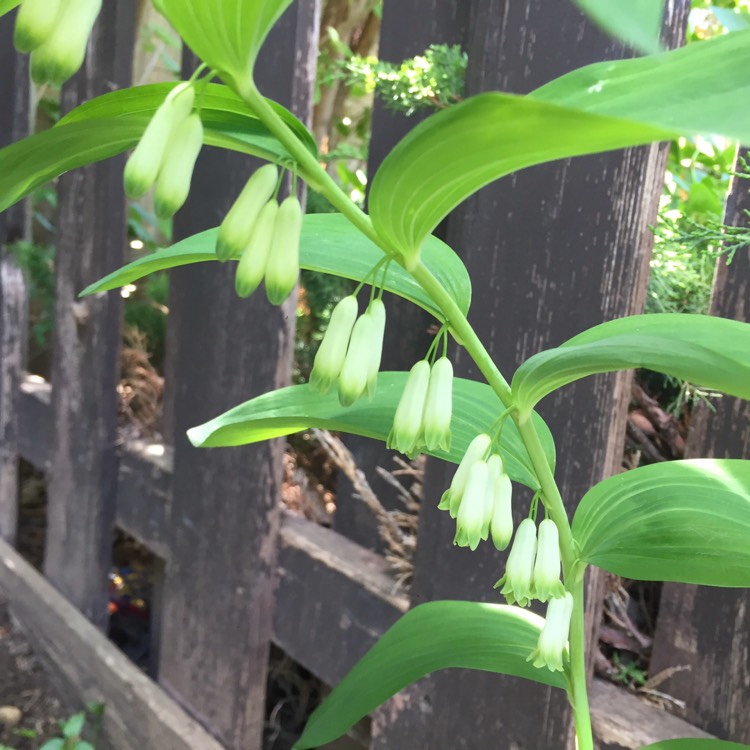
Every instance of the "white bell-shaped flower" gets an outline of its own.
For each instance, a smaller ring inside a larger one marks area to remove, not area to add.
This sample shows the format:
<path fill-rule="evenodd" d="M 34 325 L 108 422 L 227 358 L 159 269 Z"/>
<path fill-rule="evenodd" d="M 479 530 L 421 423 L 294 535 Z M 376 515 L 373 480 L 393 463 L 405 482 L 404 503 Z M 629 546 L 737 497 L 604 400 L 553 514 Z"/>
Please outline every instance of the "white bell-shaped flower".
<path fill-rule="evenodd" d="M 541 668 L 545 667 L 552 671 L 563 671 L 574 603 L 573 597 L 568 591 L 561 598 L 553 598 L 548 605 L 545 622 L 539 637 L 536 649 L 530 654 L 527 660 L 532 662 L 535 667 Z"/>
<path fill-rule="evenodd" d="M 452 518 L 456 518 L 467 481 L 470 467 L 477 461 L 484 458 L 491 445 L 491 439 L 488 434 L 483 433 L 478 435 L 472 440 L 462 458 L 448 490 L 444 492 L 438 507 L 443 510 L 449 510 Z"/>
<path fill-rule="evenodd" d="M 561 578 L 561 563 L 558 528 L 552 519 L 548 518 L 540 523 L 538 531 L 538 544 L 533 579 L 536 598 L 543 602 L 545 602 L 554 597 L 561 597 L 564 593 L 564 587 Z"/>
<path fill-rule="evenodd" d="M 423 437 L 426 448 L 431 451 L 449 451 L 451 443 L 452 395 L 453 387 L 453 365 L 447 357 L 441 357 L 435 361 L 431 369 L 428 389 L 423 417 Z"/>
<path fill-rule="evenodd" d="M 333 385 L 337 381 L 344 363 L 352 332 L 357 317 L 358 309 L 356 296 L 350 295 L 345 297 L 337 304 L 332 312 L 327 329 L 315 358 L 310 378 L 311 387 L 324 394 L 328 393 Z"/>
<path fill-rule="evenodd" d="M 487 462 L 478 459 L 470 468 L 465 488 L 456 519 L 457 528 L 454 542 L 457 546 L 468 547 L 473 551 L 477 548 L 481 540 L 488 513 L 488 505 L 487 501 L 489 468 Z"/>
<path fill-rule="evenodd" d="M 525 518 L 519 525 L 506 565 L 505 575 L 495 584 L 495 588 L 501 587 L 501 593 L 510 605 L 517 603 L 523 607 L 527 606 L 534 597 L 533 582 L 533 575 L 537 546 L 537 531 L 535 522 L 529 518 Z"/>
<path fill-rule="evenodd" d="M 397 450 L 409 456 L 414 455 L 418 448 L 418 443 L 422 428 L 422 418 L 428 386 L 430 371 L 430 364 L 425 360 L 420 360 L 412 368 L 408 376 L 405 387 L 395 413 L 393 425 L 387 440 L 387 448 Z"/>

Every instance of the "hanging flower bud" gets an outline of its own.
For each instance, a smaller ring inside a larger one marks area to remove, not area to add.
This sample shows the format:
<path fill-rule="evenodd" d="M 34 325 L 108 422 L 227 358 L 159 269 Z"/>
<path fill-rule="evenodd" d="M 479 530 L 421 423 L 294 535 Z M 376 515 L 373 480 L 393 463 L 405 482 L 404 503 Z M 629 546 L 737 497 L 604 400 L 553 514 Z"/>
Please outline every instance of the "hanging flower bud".
<path fill-rule="evenodd" d="M 451 433 L 450 429 L 452 413 L 453 367 L 448 357 L 441 357 L 432 365 L 423 419 L 424 436 L 424 442 L 428 450 L 433 451 L 440 450 L 449 451 L 451 443 Z"/>
<path fill-rule="evenodd" d="M 495 480 L 492 491 L 492 498 L 493 508 L 490 529 L 494 546 L 500 551 L 505 550 L 509 544 L 513 534 L 512 499 L 512 486 L 510 478 L 503 468 L 500 474 Z"/>
<path fill-rule="evenodd" d="M 422 427 L 422 418 L 428 386 L 430 371 L 430 364 L 425 360 L 420 360 L 411 369 L 394 417 L 393 426 L 388 436 L 387 443 L 387 448 L 397 450 L 409 456 L 416 453 L 418 446 L 418 441 Z"/>
<path fill-rule="evenodd" d="M 534 587 L 536 596 L 540 601 L 545 602 L 551 598 L 564 596 L 564 587 L 561 580 L 561 564 L 558 529 L 553 520 L 548 518 L 541 522 L 539 526 L 537 555 L 534 568 Z"/>
<path fill-rule="evenodd" d="M 161 220 L 171 218 L 184 204 L 188 196 L 195 164 L 203 144 L 203 126 L 199 115 L 195 113 L 190 115 L 178 125 L 164 155 L 163 162 L 156 181 L 154 192 L 154 211 Z"/>
<path fill-rule="evenodd" d="M 473 552 L 478 547 L 488 515 L 487 491 L 488 487 L 489 468 L 487 463 L 482 460 L 478 460 L 470 467 L 466 485 L 457 516 L 457 529 L 454 544 L 464 547 L 468 546 Z"/>
<path fill-rule="evenodd" d="M 289 196 L 281 203 L 275 223 L 272 243 L 265 273 L 266 294 L 271 304 L 280 305 L 288 298 L 296 286 L 299 275 L 299 254 L 303 215 L 300 203 L 296 196 Z"/>
<path fill-rule="evenodd" d="M 490 456 L 487 462 L 488 466 L 488 473 L 487 486 L 485 494 L 486 502 L 485 519 L 482 531 L 482 538 L 485 542 L 489 537 L 491 522 L 494 510 L 494 490 L 496 481 L 503 472 L 503 465 L 501 457 L 495 453 Z"/>
<path fill-rule="evenodd" d="M 68 0 L 63 6 L 60 13 L 55 17 L 55 26 L 48 38 L 32 51 L 30 69 L 32 81 L 39 84 L 48 82 L 58 84 L 62 84 L 78 71 L 85 57 L 88 40 L 101 7 L 103 0 Z"/>
<path fill-rule="evenodd" d="M 574 603 L 573 597 L 568 591 L 560 598 L 553 598 L 548 605 L 545 622 L 539 637 L 536 649 L 528 656 L 527 661 L 532 661 L 534 666 L 538 668 L 546 667 L 551 671 L 563 671 L 563 661 L 565 657 Z"/>
<path fill-rule="evenodd" d="M 374 398 L 377 386 L 377 381 L 381 363 L 384 340 L 385 327 L 386 323 L 386 310 L 382 299 L 376 298 L 370 302 L 366 314 L 370 316 L 373 322 L 372 329 L 372 339 L 368 357 L 368 368 L 367 391 L 370 401 Z"/>
<path fill-rule="evenodd" d="M 495 588 L 501 587 L 501 594 L 505 596 L 508 604 L 518 603 L 522 607 L 527 606 L 534 597 L 533 584 L 533 572 L 537 546 L 536 525 L 532 519 L 526 517 L 519 526 L 506 565 L 505 575 L 495 584 Z"/>
<path fill-rule="evenodd" d="M 263 208 L 253 229 L 249 242 L 240 259 L 235 276 L 235 287 L 237 295 L 244 298 L 251 295 L 257 288 L 263 279 L 273 237 L 275 223 L 279 207 L 277 201 L 271 200 Z"/>
<path fill-rule="evenodd" d="M 137 199 L 146 194 L 156 180 L 163 162 L 167 146 L 174 133 L 176 127 L 189 116 L 194 104 L 194 87 L 188 82 L 183 82 L 174 88 L 154 114 L 138 144 L 128 160 L 124 172 L 125 193 L 132 199 Z"/>
<path fill-rule="evenodd" d="M 354 325 L 344 363 L 339 376 L 338 391 L 339 400 L 342 406 L 350 406 L 365 393 L 370 372 L 369 365 L 369 358 L 374 332 L 374 319 L 367 313 L 359 317 Z"/>
<path fill-rule="evenodd" d="M 475 461 L 483 459 L 491 445 L 491 439 L 489 435 L 484 433 L 476 436 L 469 445 L 454 476 L 449 489 L 444 492 L 438 507 L 442 510 L 449 510 L 452 518 L 456 518 L 468 476 L 469 470 Z"/>
<path fill-rule="evenodd" d="M 357 318 L 358 306 L 356 296 L 350 295 L 341 300 L 333 310 L 326 332 L 316 355 L 310 378 L 310 385 L 316 390 L 324 394 L 329 392 L 333 384 L 338 378 L 344 363 L 353 327 Z"/>
<path fill-rule="evenodd" d="M 278 179 L 278 168 L 272 164 L 267 164 L 255 171 L 248 181 L 222 222 L 217 236 L 216 254 L 221 261 L 240 256 L 249 242 L 253 227 L 263 207 L 272 198 Z"/>
<path fill-rule="evenodd" d="M 17 14 L 14 31 L 14 45 L 19 52 L 24 53 L 30 52 L 48 40 L 56 26 L 62 5 L 61 0 L 23 0 Z"/>

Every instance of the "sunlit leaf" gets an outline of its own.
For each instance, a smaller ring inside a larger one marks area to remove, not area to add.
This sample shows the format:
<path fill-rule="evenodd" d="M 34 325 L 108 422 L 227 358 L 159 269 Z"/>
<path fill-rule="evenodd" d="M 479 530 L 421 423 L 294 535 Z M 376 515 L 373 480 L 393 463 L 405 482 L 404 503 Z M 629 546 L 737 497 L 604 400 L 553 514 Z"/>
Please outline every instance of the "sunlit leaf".
<path fill-rule="evenodd" d="M 551 686 L 566 689 L 564 673 L 535 668 L 525 660 L 536 645 L 543 622 L 542 618 L 518 607 L 459 601 L 440 601 L 419 605 L 403 616 L 358 663 L 311 716 L 301 737 L 295 745 L 296 750 L 320 747 L 342 735 L 359 720 L 400 690 L 429 673 L 448 668 L 467 668 L 517 676 Z"/>
<path fill-rule="evenodd" d="M 623 41 L 640 52 L 651 54 L 661 51 L 660 36 L 666 0 L 629 0 L 625 3 L 620 0 L 573 0 L 583 11 L 606 32 L 615 38 Z"/>
<path fill-rule="evenodd" d="M 572 338 L 559 347 L 536 354 L 522 364 L 513 377 L 512 385 L 513 399 L 522 414 L 527 413 L 545 396 L 562 386 L 592 374 L 643 367 L 674 376 L 689 382 L 745 399 L 750 399 L 750 324 L 712 316 L 663 313 L 626 317 L 599 325 Z"/>
<path fill-rule="evenodd" d="M 379 233 L 412 264 L 423 240 L 455 206 L 489 182 L 528 166 L 558 159 L 638 145 L 684 135 L 714 133 L 750 143 L 750 78 L 743 72 L 750 67 L 750 32 L 737 32 L 656 56 L 597 64 L 572 72 L 523 97 L 496 93 L 481 94 L 434 115 L 412 130 L 386 158 L 374 179 L 369 200 L 373 222 Z"/>
<path fill-rule="evenodd" d="M 623 473 L 599 483 L 586 494 L 577 508 L 573 522 L 573 535 L 580 549 L 579 558 L 617 575 L 640 580 L 658 580 L 731 587 L 750 587 L 750 461 L 723 459 L 701 459 L 668 462 L 646 466 Z"/>
<path fill-rule="evenodd" d="M 19 5 L 21 4 L 21 0 L 0 0 L 0 16 L 1 16 L 9 12 Z"/>
<path fill-rule="evenodd" d="M 306 385 L 293 386 L 262 395 L 234 408 L 212 420 L 189 430 L 188 437 L 196 447 L 225 447 L 257 442 L 289 434 L 314 427 L 356 434 L 385 441 L 391 428 L 396 408 L 405 384 L 407 374 L 403 372 L 386 372 L 379 375 L 376 395 L 372 402 L 365 397 L 349 407 L 341 407 L 336 392 L 323 397 Z M 477 434 L 491 429 L 505 408 L 488 385 L 458 378 L 454 382 L 454 400 L 451 451 L 431 454 L 455 463 L 459 462 L 469 443 Z M 507 472 L 512 479 L 535 489 L 539 486 L 533 467 L 514 424 L 508 419 L 502 432 L 500 450 Z M 549 464 L 554 467 L 554 444 L 548 428 L 540 417 L 534 413 L 534 418 Z"/>
<path fill-rule="evenodd" d="M 311 214 L 304 217 L 300 249 L 300 262 L 302 268 L 361 281 L 368 277 L 372 269 L 383 257 L 383 252 L 340 214 Z M 218 229 L 212 229 L 190 237 L 169 248 L 145 256 L 117 270 L 86 288 L 82 295 L 118 288 L 156 271 L 199 262 L 216 261 L 215 246 Z M 465 267 L 456 254 L 439 239 L 432 237 L 425 244 L 424 261 L 463 311 L 468 311 L 471 298 L 471 282 Z M 384 288 L 417 304 L 440 319 L 441 315 L 430 298 L 404 269 L 394 263 L 390 267 L 385 278 Z M 382 279 L 382 273 L 378 273 L 378 284 Z"/>
<path fill-rule="evenodd" d="M 4 210 L 39 186 L 67 171 L 109 158 L 135 146 L 153 114 L 175 84 L 155 84 L 113 92 L 96 98 L 73 110 L 54 127 L 29 137 L 0 150 L 0 211 Z M 205 128 L 204 140 L 207 145 L 218 146 L 274 161 L 293 161 L 286 150 L 239 98 L 224 85 L 208 84 L 201 113 Z M 277 111 L 312 152 L 316 154 L 316 147 L 307 130 L 294 116 L 279 105 L 275 105 Z"/>

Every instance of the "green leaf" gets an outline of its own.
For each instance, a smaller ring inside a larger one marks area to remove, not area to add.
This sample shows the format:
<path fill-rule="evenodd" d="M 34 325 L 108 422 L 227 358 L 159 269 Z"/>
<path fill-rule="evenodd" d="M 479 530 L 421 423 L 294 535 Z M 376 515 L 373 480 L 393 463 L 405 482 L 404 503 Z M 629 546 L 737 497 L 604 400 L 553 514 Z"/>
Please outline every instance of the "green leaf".
<path fill-rule="evenodd" d="M 255 60 L 263 42 L 273 26 L 293 0 L 192 0 L 187 3 L 183 0 L 156 0 L 155 6 L 169 21 L 195 54 L 240 91 L 250 81 Z"/>
<path fill-rule="evenodd" d="M 592 374 L 642 367 L 671 375 L 689 382 L 745 399 L 750 399 L 750 324 L 712 316 L 664 313 L 626 317 L 598 325 L 572 338 L 559 347 L 536 354 L 522 364 L 513 377 L 512 386 L 513 399 L 521 414 L 527 413 L 545 396 L 564 385 Z"/>
<path fill-rule="evenodd" d="M 596 64 L 573 72 L 524 97 L 495 93 L 481 94 L 433 115 L 410 132 L 385 159 L 373 181 L 370 199 L 371 218 L 379 234 L 412 265 L 423 241 L 455 206 L 488 183 L 521 168 L 558 159 L 628 147 L 698 133 L 715 133 L 750 143 L 750 80 L 743 72 L 750 67 L 750 32 L 739 32 L 652 57 Z M 696 98 L 696 89 L 706 94 Z"/>
<path fill-rule="evenodd" d="M 65 740 L 61 738 L 53 738 L 43 743 L 40 750 L 65 750 Z"/>
<path fill-rule="evenodd" d="M 575 0 L 576 4 L 596 23 L 607 33 L 613 37 L 623 41 L 640 52 L 651 54 L 662 51 L 660 36 L 665 4 L 665 0 L 629 0 L 625 3 L 620 0 Z"/>
<path fill-rule="evenodd" d="M 336 392 L 322 396 L 306 385 L 293 386 L 262 395 L 234 408 L 210 421 L 189 430 L 188 436 L 195 447 L 224 447 L 248 444 L 286 435 L 313 427 L 351 433 L 385 441 L 391 428 L 396 408 L 406 381 L 407 372 L 384 372 L 379 375 L 376 395 L 372 402 L 365 398 L 348 407 L 341 407 Z M 450 453 L 438 452 L 431 454 L 455 463 L 459 462 L 469 443 L 478 434 L 491 429 L 504 408 L 489 385 L 458 378 L 454 382 L 453 399 L 452 443 Z M 502 432 L 500 450 L 507 472 L 512 479 L 536 490 L 539 485 L 530 460 L 514 424 L 508 419 Z M 549 429 L 540 417 L 534 413 L 535 423 L 551 468 L 555 463 L 554 445 Z"/>
<path fill-rule="evenodd" d="M 61 120 L 55 127 L 29 137 L 0 150 L 0 211 L 5 210 L 37 187 L 67 171 L 109 158 L 135 146 L 154 113 L 175 84 L 167 83 L 125 89 L 100 96 L 78 107 Z M 244 102 L 225 86 L 209 83 L 204 97 L 201 116 L 205 126 L 204 142 L 208 145 L 222 147 L 273 161 L 293 161 L 287 151 L 271 134 Z M 313 154 L 318 152 L 308 131 L 291 113 L 276 105 L 277 111 Z"/>
<path fill-rule="evenodd" d="M 376 264 L 383 259 L 383 252 L 340 214 L 311 214 L 304 217 L 300 249 L 300 263 L 302 268 L 361 281 L 365 279 Z M 86 288 L 81 294 L 86 295 L 117 288 L 157 271 L 198 262 L 216 261 L 215 248 L 217 229 L 212 229 L 192 236 L 166 249 L 145 256 L 117 270 Z M 460 259 L 447 245 L 437 238 L 431 236 L 425 244 L 423 261 L 443 285 L 464 313 L 468 311 L 471 299 L 471 284 L 469 275 Z M 410 300 L 442 320 L 443 317 L 430 298 L 403 268 L 394 263 L 390 267 L 383 286 L 386 290 Z"/>
<path fill-rule="evenodd" d="M 750 746 L 743 744 L 710 739 L 687 738 L 662 741 L 644 747 L 642 750 L 748 750 Z"/>
<path fill-rule="evenodd" d="M 75 738 L 80 736 L 86 719 L 85 712 L 80 712 L 71 716 L 66 720 L 62 730 L 63 735 L 67 738 Z"/>
<path fill-rule="evenodd" d="M 448 668 L 467 668 L 517 676 L 547 685 L 566 689 L 564 673 L 535 668 L 525 660 L 536 645 L 543 622 L 542 618 L 518 607 L 459 601 L 437 601 L 417 606 L 399 619 L 367 653 L 311 716 L 301 737 L 294 747 L 298 750 L 319 747 L 341 736 L 360 719 L 403 688 L 431 672 Z"/>
<path fill-rule="evenodd" d="M 572 528 L 581 559 L 620 576 L 641 580 L 657 580 L 730 587 L 750 587 L 750 461 L 726 459 L 701 459 L 667 462 L 634 469 L 599 483 L 584 496 L 575 513 Z"/>
<path fill-rule="evenodd" d="M 0 0 L 0 16 L 4 15 L 9 12 L 15 8 L 20 4 L 22 0 Z"/>

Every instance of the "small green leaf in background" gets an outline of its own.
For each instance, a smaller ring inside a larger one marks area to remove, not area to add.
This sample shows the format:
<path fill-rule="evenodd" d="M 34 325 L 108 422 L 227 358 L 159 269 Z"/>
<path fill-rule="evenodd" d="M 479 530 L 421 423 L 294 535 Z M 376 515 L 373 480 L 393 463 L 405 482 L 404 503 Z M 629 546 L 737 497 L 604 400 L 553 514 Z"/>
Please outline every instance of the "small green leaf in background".
<path fill-rule="evenodd" d="M 750 78 L 744 74 L 750 67 L 750 32 L 736 32 L 655 56 L 595 64 L 575 71 L 553 81 L 525 97 L 494 93 L 478 95 L 432 116 L 412 130 L 386 158 L 374 178 L 370 198 L 371 217 L 378 232 L 412 264 L 416 259 L 422 242 L 451 210 L 486 184 L 528 166 L 574 156 L 617 149 L 694 134 L 716 134 L 750 143 Z"/>
<path fill-rule="evenodd" d="M 645 54 L 653 54 L 662 51 L 660 36 L 665 6 L 665 0 L 603 0 L 573 0 L 586 14 L 609 35 L 624 42 L 633 48 Z"/>
<path fill-rule="evenodd" d="M 257 55 L 266 37 L 277 20 L 293 0 L 200 0 L 155 0 L 155 6 L 166 18 L 197 56 L 215 70 L 240 92 L 251 78 Z"/>
<path fill-rule="evenodd" d="M 80 736 L 86 719 L 86 716 L 84 712 L 80 712 L 73 715 L 67 719 L 62 727 L 62 732 L 65 738 L 75 738 Z"/>
<path fill-rule="evenodd" d="M 49 740 L 48 740 L 41 746 L 40 750 L 65 750 L 65 740 L 61 738 L 54 738 Z"/>
<path fill-rule="evenodd" d="M 638 580 L 669 581 L 729 587 L 750 587 L 750 461 L 727 459 L 700 459 L 660 463 L 631 470 L 600 482 L 583 497 L 575 513 L 572 528 L 581 559 L 617 575 Z"/>
<path fill-rule="evenodd" d="M 335 275 L 363 282 L 374 266 L 383 259 L 383 252 L 340 214 L 308 214 L 304 219 L 300 247 L 300 265 L 304 269 Z M 191 236 L 171 247 L 143 257 L 117 270 L 86 288 L 81 294 L 86 295 L 117 288 L 133 282 L 153 272 L 199 262 L 217 261 L 215 250 L 217 228 Z M 465 266 L 457 255 L 438 238 L 430 237 L 425 244 L 423 261 L 441 283 L 464 314 L 468 311 L 471 298 L 471 281 Z M 410 300 L 442 320 L 443 316 L 432 300 L 403 268 L 394 263 L 390 267 L 384 283 L 385 290 Z M 382 282 L 382 272 L 378 277 L 378 283 Z"/>
<path fill-rule="evenodd" d="M 4 15 L 12 10 L 20 4 L 22 0 L 0 0 L 0 16 Z"/>
<path fill-rule="evenodd" d="M 598 325 L 578 335 L 556 348 L 538 353 L 522 364 L 513 377 L 512 386 L 513 400 L 522 415 L 528 413 L 545 396 L 562 386 L 593 374 L 643 367 L 742 398 L 750 399 L 750 324 L 712 316 L 664 313 L 625 317 Z"/>
<path fill-rule="evenodd" d="M 52 128 L 21 140 L 0 150 L 0 211 L 5 210 L 37 187 L 67 171 L 109 158 L 135 146 L 154 113 L 175 83 L 165 83 L 120 90 L 95 98 L 72 111 Z M 204 140 L 207 145 L 218 146 L 274 161 L 292 160 L 287 151 L 271 134 L 241 99 L 225 86 L 208 83 L 201 112 L 205 128 Z M 284 108 L 274 104 L 276 111 L 295 132 L 312 153 L 318 153 L 315 144 L 304 125 Z"/>
<path fill-rule="evenodd" d="M 400 690 L 431 672 L 448 668 L 467 668 L 517 676 L 551 686 L 566 689 L 566 679 L 563 673 L 534 668 L 526 659 L 536 646 L 543 621 L 541 617 L 518 607 L 459 601 L 438 601 L 417 606 L 396 622 L 357 664 L 310 718 L 302 736 L 295 745 L 295 750 L 305 750 L 323 745 L 342 735 L 359 720 Z"/>
<path fill-rule="evenodd" d="M 686 738 L 663 741 L 646 746 L 641 750 L 748 750 L 750 746 L 743 744 L 718 740 L 706 739 Z"/>
<path fill-rule="evenodd" d="M 321 396 L 307 385 L 293 386 L 264 394 L 236 407 L 208 422 L 189 430 L 188 436 L 195 447 L 226 447 L 248 444 L 286 435 L 313 427 L 351 433 L 385 441 L 391 428 L 395 412 L 406 382 L 407 372 L 384 372 L 379 375 L 376 394 L 372 402 L 365 397 L 349 407 L 341 407 L 336 393 Z M 455 463 L 459 462 L 469 443 L 480 432 L 489 432 L 504 408 L 489 385 L 458 378 L 454 382 L 451 451 L 430 454 Z M 500 452 L 510 478 L 535 490 L 539 487 L 534 469 L 514 424 L 508 419 L 501 435 Z M 555 450 L 550 431 L 542 419 L 535 413 L 533 418 L 548 461 L 554 470 Z"/>

